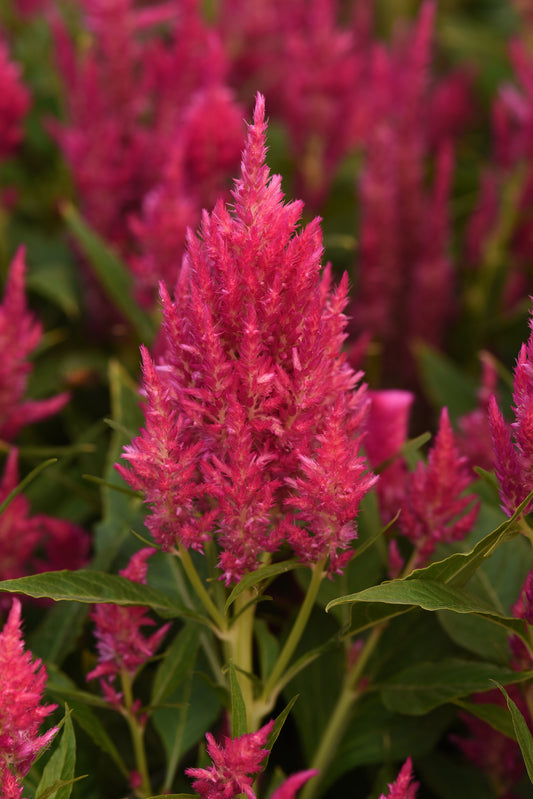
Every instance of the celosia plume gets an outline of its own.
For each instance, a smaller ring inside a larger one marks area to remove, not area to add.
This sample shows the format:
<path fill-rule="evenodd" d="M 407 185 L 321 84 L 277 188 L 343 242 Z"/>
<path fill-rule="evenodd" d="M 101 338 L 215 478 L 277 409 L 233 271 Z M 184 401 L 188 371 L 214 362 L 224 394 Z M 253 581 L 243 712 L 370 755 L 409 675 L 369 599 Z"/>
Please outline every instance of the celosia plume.
<path fill-rule="evenodd" d="M 389 785 L 389 792 L 386 797 L 383 793 L 379 799 L 416 799 L 418 784 L 412 782 L 412 765 L 411 760 L 409 757 L 402 767 L 395 782 Z"/>
<path fill-rule="evenodd" d="M 209 768 L 187 768 L 185 774 L 194 778 L 193 787 L 203 799 L 232 799 L 244 793 L 248 799 L 257 799 L 252 786 L 256 775 L 260 773 L 262 762 L 270 752 L 266 747 L 268 737 L 275 723 L 271 720 L 256 732 L 244 734 L 236 738 L 225 737 L 222 744 L 217 744 L 213 736 L 207 732 L 207 751 L 213 763 Z M 317 774 L 316 770 L 308 770 L 291 775 L 273 793 L 271 799 L 293 799 L 298 789 L 312 777 Z"/>
<path fill-rule="evenodd" d="M 36 401 L 24 400 L 28 376 L 31 368 L 28 358 L 38 345 L 42 336 L 41 325 L 27 307 L 25 293 L 25 271 L 24 248 L 20 247 L 17 252 L 10 267 L 3 300 L 0 306 L 0 346 L 2 353 L 0 368 L 0 438 L 10 441 L 16 436 L 22 427 L 40 420 L 60 410 L 68 400 L 68 394 L 61 394 L 49 399 Z"/>
<path fill-rule="evenodd" d="M 477 502 L 472 506 L 475 496 L 463 494 L 472 481 L 466 462 L 466 458 L 461 456 L 456 444 L 446 408 L 443 408 L 440 418 L 439 429 L 433 445 L 429 453 L 427 465 L 420 462 L 408 481 L 405 498 L 399 519 L 399 523 L 402 533 L 412 541 L 417 552 L 417 565 L 423 564 L 430 556 L 439 543 L 462 539 L 473 527 L 479 507 Z"/>
<path fill-rule="evenodd" d="M 494 396 L 490 398 L 489 413 L 494 451 L 494 462 L 499 484 L 502 509 L 510 516 L 533 488 L 533 316 L 528 323 L 531 331 L 527 344 L 522 345 L 517 361 L 514 373 L 513 388 L 514 413 L 515 421 L 509 426 L 505 421 Z"/>
<path fill-rule="evenodd" d="M 55 709 L 56 705 L 45 705 L 41 704 L 47 678 L 46 669 L 40 659 L 33 660 L 30 652 L 24 650 L 24 643 L 21 631 L 21 606 L 18 599 L 14 598 L 8 618 L 0 635 L 0 796 L 19 799 L 21 792 L 20 782 L 27 773 L 36 756 L 49 744 L 57 731 L 57 727 L 39 735 L 39 729 L 43 720 Z"/>
<path fill-rule="evenodd" d="M 132 487 L 143 491 L 152 511 L 147 523 L 155 539 L 168 551 L 178 544 L 202 550 L 205 541 L 214 535 L 221 549 L 220 566 L 228 583 L 257 567 L 260 554 L 275 552 L 285 540 L 307 564 L 329 557 L 330 570 L 340 569 L 350 555 L 359 500 L 374 483 L 359 452 L 367 406 L 365 389 L 340 352 L 345 335 L 346 275 L 336 290 L 332 289 L 329 267 L 320 274 L 322 246 L 318 219 L 297 233 L 302 203 L 283 204 L 279 176 L 270 176 L 266 163 L 264 101 L 259 95 L 243 156 L 240 178 L 235 185 L 233 214 L 219 201 L 210 215 L 205 211 L 199 237 L 191 236 L 173 303 L 163 287 L 164 353 L 156 366 L 143 350 L 146 427 L 123 453 L 131 468 L 117 467 Z"/>
<path fill-rule="evenodd" d="M 22 494 L 17 494 L 0 516 L 0 579 L 11 579 L 48 570 L 75 569 L 82 567 L 88 558 L 89 546 L 89 537 L 85 531 L 67 520 L 51 517 L 44 514 L 30 514 L 30 501 Z M 0 483 L 0 502 L 4 501 L 19 482 L 18 467 L 18 454 L 16 449 L 12 449 L 9 453 Z M 0 608 L 9 600 L 4 593 L 0 598 Z"/>
<path fill-rule="evenodd" d="M 22 83 L 20 67 L 10 59 L 5 43 L 0 38 L 0 159 L 10 155 L 22 138 L 22 120 L 30 106 L 29 92 Z"/>
<path fill-rule="evenodd" d="M 165 624 L 148 637 L 143 634 L 142 628 L 156 624 L 147 614 L 147 609 L 143 607 L 114 605 L 102 603 L 95 606 L 91 613 L 91 618 L 95 625 L 95 636 L 97 640 L 98 664 L 87 676 L 87 680 L 99 678 L 104 695 L 112 705 L 120 706 L 121 698 L 113 686 L 113 682 L 123 671 L 132 679 L 139 668 L 153 656 L 170 625 Z M 126 567 L 120 571 L 120 575 L 138 583 L 146 583 L 147 567 L 147 560 L 156 551 L 151 548 L 144 548 L 133 555 Z"/>

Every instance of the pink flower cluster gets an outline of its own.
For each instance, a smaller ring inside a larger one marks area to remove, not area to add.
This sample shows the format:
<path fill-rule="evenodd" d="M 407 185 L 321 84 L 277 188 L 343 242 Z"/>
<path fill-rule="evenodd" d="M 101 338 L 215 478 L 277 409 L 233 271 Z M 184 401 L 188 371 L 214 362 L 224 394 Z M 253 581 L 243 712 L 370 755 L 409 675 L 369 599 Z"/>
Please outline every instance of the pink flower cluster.
<path fill-rule="evenodd" d="M 210 733 L 206 733 L 208 754 L 214 764 L 207 768 L 188 768 L 185 773 L 194 779 L 193 788 L 204 799 L 233 799 L 244 793 L 248 799 L 257 799 L 252 786 L 255 776 L 261 772 L 261 764 L 270 751 L 265 747 L 275 722 L 271 720 L 255 733 L 248 733 L 236 738 L 225 738 L 222 745 L 218 744 Z M 308 780 L 318 773 L 314 770 L 306 770 L 293 775 L 286 779 L 284 783 L 275 790 L 270 799 L 293 799 L 298 789 Z"/>
<path fill-rule="evenodd" d="M 86 564 L 89 548 L 89 537 L 83 529 L 66 520 L 52 517 L 42 514 L 30 515 L 30 503 L 22 494 L 18 494 L 10 503 L 0 516 L 0 579 L 11 579 L 48 570 L 77 569 Z M 18 454 L 16 449 L 12 449 L 8 456 L 3 475 L 0 482 L 0 502 L 3 502 L 18 483 Z M 4 606 L 8 596 L 3 594 L 0 600 L 0 607 Z"/>
<path fill-rule="evenodd" d="M 0 38 L 0 160 L 10 155 L 22 139 L 22 121 L 30 105 L 29 93 L 22 81 L 20 68 L 10 57 L 5 43 Z"/>
<path fill-rule="evenodd" d="M 411 760 L 409 757 L 402 767 L 395 782 L 389 785 L 389 792 L 387 796 L 381 795 L 380 799 L 416 799 L 418 784 L 412 782 L 412 765 Z"/>
<path fill-rule="evenodd" d="M 215 535 L 221 550 L 220 566 L 227 582 L 233 582 L 257 567 L 260 555 L 277 551 L 285 540 L 307 564 L 329 557 L 329 569 L 340 570 L 351 555 L 350 546 L 356 534 L 354 521 L 360 499 L 374 483 L 359 452 L 367 406 L 365 390 L 340 351 L 345 335 L 346 276 L 333 291 L 329 267 L 320 275 L 322 248 L 318 219 L 297 233 L 302 203 L 283 204 L 279 176 L 271 177 L 265 162 L 264 100 L 259 95 L 242 160 L 241 177 L 235 187 L 233 214 L 219 201 L 211 215 L 204 213 L 200 237 L 189 236 L 188 249 L 173 302 L 162 287 L 164 327 L 163 353 L 157 365 L 143 351 L 146 428 L 123 453 L 131 468 L 117 467 L 133 488 L 143 491 L 152 511 L 147 523 L 157 542 L 168 552 L 178 543 L 201 550 L 206 540 Z"/>
<path fill-rule="evenodd" d="M 148 637 L 143 636 L 142 628 L 156 624 L 147 614 L 146 608 L 101 603 L 95 606 L 91 613 L 91 618 L 95 625 L 95 636 L 97 640 L 98 664 L 87 676 L 87 680 L 99 679 L 104 695 L 111 705 L 120 708 L 122 704 L 122 696 L 113 685 L 114 680 L 124 672 L 132 679 L 141 666 L 147 662 L 154 654 L 169 628 L 170 624 L 165 624 Z M 156 551 L 151 548 L 144 548 L 133 555 L 126 567 L 120 571 L 120 575 L 138 583 L 146 583 L 147 567 L 147 560 Z"/>
<path fill-rule="evenodd" d="M 6 285 L 3 301 L 0 307 L 0 346 L 3 354 L 0 366 L 0 438 L 9 441 L 14 439 L 22 427 L 40 420 L 60 410 L 68 400 L 68 394 L 61 394 L 49 399 L 36 401 L 24 400 L 28 375 L 31 369 L 28 358 L 38 345 L 42 337 L 42 327 L 27 307 L 25 293 L 25 273 L 24 248 L 19 248 L 11 265 Z"/>
<path fill-rule="evenodd" d="M 409 477 L 399 519 L 399 523 L 402 533 L 411 540 L 417 551 L 417 565 L 422 565 L 430 556 L 439 543 L 463 539 L 473 526 L 479 509 L 478 502 L 471 506 L 476 496 L 463 494 L 472 481 L 466 458 L 460 454 L 456 444 L 446 408 L 441 413 L 438 432 L 433 445 L 429 453 L 427 465 L 420 462 L 414 472 Z"/>
<path fill-rule="evenodd" d="M 530 335 L 527 343 L 522 344 L 514 372 L 513 390 L 514 412 L 515 420 L 510 426 L 506 423 L 493 395 L 490 400 L 489 413 L 494 449 L 495 469 L 499 484 L 502 510 L 511 516 L 516 508 L 533 489 L 533 315 L 530 320 Z M 525 511 L 530 511 L 531 505 Z"/>
<path fill-rule="evenodd" d="M 66 89 L 68 121 L 53 126 L 55 135 L 72 170 L 83 212 L 91 224 L 129 259 L 136 279 L 139 299 L 151 306 L 159 278 L 175 283 L 185 241 L 186 227 L 198 225 L 201 208 L 224 193 L 238 163 L 243 141 L 243 111 L 225 82 L 226 58 L 216 35 L 208 27 L 195 0 L 178 3 L 160 2 L 147 7 L 132 0 L 114 0 L 105 4 L 97 0 L 82 0 L 83 22 L 89 34 L 88 45 L 80 53 L 64 28 L 56 26 L 57 55 Z M 162 237 L 165 245 L 144 252 Z"/>
<path fill-rule="evenodd" d="M 55 727 L 40 735 L 39 729 L 44 719 L 55 709 L 56 705 L 45 705 L 41 704 L 47 676 L 46 669 L 39 659 L 33 660 L 30 652 L 24 650 L 24 643 L 21 632 L 21 606 L 18 599 L 14 598 L 8 618 L 0 635 L 0 793 L 3 799 L 21 799 L 22 791 L 21 780 L 27 773 L 36 756 L 50 743 L 57 731 Z"/>

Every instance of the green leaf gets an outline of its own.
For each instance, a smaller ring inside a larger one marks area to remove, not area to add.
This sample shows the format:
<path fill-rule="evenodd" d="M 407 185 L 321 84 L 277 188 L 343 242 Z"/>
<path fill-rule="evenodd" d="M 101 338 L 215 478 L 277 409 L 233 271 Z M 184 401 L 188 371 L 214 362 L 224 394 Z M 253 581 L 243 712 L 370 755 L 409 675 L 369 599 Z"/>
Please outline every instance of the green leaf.
<path fill-rule="evenodd" d="M 398 605 L 417 606 L 429 611 L 449 610 L 457 613 L 470 614 L 475 614 L 501 625 L 514 634 L 518 635 L 527 643 L 527 634 L 524 621 L 516 618 L 503 616 L 497 612 L 487 603 L 475 595 L 462 589 L 449 585 L 427 580 L 397 580 L 385 582 L 352 595 L 334 600 L 327 607 L 348 602 L 377 602 L 392 605 Z"/>
<path fill-rule="evenodd" d="M 286 561 L 262 567 L 244 576 L 234 588 L 227 599 L 225 606 L 225 612 L 226 614 L 233 603 L 243 592 L 265 581 L 269 581 L 279 575 L 298 568 L 304 568 L 301 562 L 296 559 L 292 559 Z"/>
<path fill-rule="evenodd" d="M 132 280 L 131 275 L 127 267 L 105 241 L 93 231 L 77 211 L 69 202 L 63 206 L 63 216 L 69 229 L 85 254 L 99 282 L 112 301 L 132 325 L 137 334 L 139 340 L 149 345 L 153 339 L 155 332 L 155 326 L 150 317 L 142 311 L 132 295 Z"/>
<path fill-rule="evenodd" d="M 76 744 L 72 722 L 70 716 L 70 712 L 67 707 L 64 722 L 60 743 L 52 754 L 45 767 L 36 792 L 36 799 L 69 799 L 72 791 L 72 783 L 74 779 L 76 752 Z"/>
<path fill-rule="evenodd" d="M 273 728 L 268 738 L 267 747 L 269 751 L 271 751 L 293 707 L 298 699 L 299 695 L 296 695 L 291 698 L 283 710 L 278 715 L 275 720 Z"/>
<path fill-rule="evenodd" d="M 154 678 L 150 705 L 154 706 L 162 704 L 170 694 L 174 692 L 187 675 L 193 670 L 196 659 L 199 639 L 199 630 L 197 626 L 186 625 L 174 639 L 164 656 Z"/>
<path fill-rule="evenodd" d="M 493 681 L 506 698 L 507 705 L 510 712 L 516 737 L 519 744 L 530 781 L 533 785 L 533 738 L 526 722 L 522 714 L 515 703 L 509 696 L 501 684 L 495 679 Z"/>
<path fill-rule="evenodd" d="M 460 699 L 456 699 L 454 704 L 471 715 L 480 719 L 488 724 L 496 730 L 511 739 L 516 741 L 516 737 L 512 721 L 507 711 L 501 706 L 489 703 L 484 703 L 470 702 Z"/>
<path fill-rule="evenodd" d="M 105 573 L 87 570 L 72 571 L 63 570 L 52 572 L 46 572 L 39 574 L 0 582 L 0 591 L 19 593 L 36 598 L 50 598 L 58 601 L 67 600 L 88 603 L 109 603 L 127 606 L 134 605 L 148 607 L 161 615 L 169 618 L 182 616 L 186 616 L 189 612 L 177 597 L 172 597 L 152 587 L 134 582 L 124 577 Z"/>
<path fill-rule="evenodd" d="M 7 507 L 18 494 L 22 493 L 27 486 L 45 469 L 49 466 L 57 462 L 58 458 L 50 458 L 36 467 L 16 486 L 0 504 L 0 514 L 2 514 Z"/>
<path fill-rule="evenodd" d="M 239 737 L 248 732 L 247 722 L 246 709 L 238 679 L 237 672 L 233 663 L 229 663 L 229 675 L 231 698 L 231 720 L 232 722 L 231 731 L 232 738 Z"/>
<path fill-rule="evenodd" d="M 381 695 L 384 705 L 391 711 L 407 715 L 423 715 L 443 704 L 474 693 L 490 690 L 495 679 L 507 684 L 522 681 L 533 676 L 529 673 L 521 673 L 490 663 L 481 663 L 453 658 L 449 658 L 438 662 L 418 663 L 400 672 L 381 686 Z"/>
<path fill-rule="evenodd" d="M 477 387 L 473 380 L 468 379 L 449 358 L 430 347 L 424 344 L 417 344 L 416 353 L 421 378 L 425 391 L 435 408 L 447 407 L 452 420 L 468 412 L 477 406 Z"/>

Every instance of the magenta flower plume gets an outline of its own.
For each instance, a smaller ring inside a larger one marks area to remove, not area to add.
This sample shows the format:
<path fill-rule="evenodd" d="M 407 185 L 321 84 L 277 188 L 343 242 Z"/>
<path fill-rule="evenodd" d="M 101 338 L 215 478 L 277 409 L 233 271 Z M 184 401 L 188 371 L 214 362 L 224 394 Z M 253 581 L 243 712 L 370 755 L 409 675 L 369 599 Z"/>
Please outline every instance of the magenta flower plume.
<path fill-rule="evenodd" d="M 447 410 L 443 408 L 441 413 L 438 433 L 429 454 L 427 466 L 420 462 L 410 477 L 399 521 L 401 532 L 412 541 L 418 553 L 417 562 L 422 564 L 432 554 L 438 543 L 462 539 L 472 528 L 478 512 L 478 504 L 470 506 L 475 497 L 463 494 L 472 481 L 465 457 L 461 456 L 456 445 Z"/>
<path fill-rule="evenodd" d="M 82 567 L 88 558 L 89 546 L 89 537 L 83 529 L 67 520 L 51 517 L 44 514 L 31 514 L 30 503 L 24 495 L 18 494 L 10 503 L 0 516 L 0 579 L 13 579 L 38 572 L 61 569 L 76 569 Z M 0 502 L 4 501 L 19 482 L 18 463 L 18 452 L 13 448 L 9 453 L 0 482 Z M 0 609 L 8 600 L 6 594 L 0 600 Z"/>
<path fill-rule="evenodd" d="M 272 720 L 256 732 L 244 734 L 236 738 L 225 737 L 222 745 L 216 743 L 214 738 L 210 733 L 206 733 L 207 743 L 207 751 L 214 765 L 207 768 L 188 768 L 184 773 L 194 778 L 193 787 L 203 799 L 231 799 L 243 793 L 250 799 L 257 799 L 252 787 L 254 778 L 261 770 L 261 763 L 270 752 L 266 747 L 268 737 L 274 725 Z"/>
<path fill-rule="evenodd" d="M 412 765 L 411 760 L 409 757 L 402 767 L 395 782 L 389 785 L 389 792 L 386 797 L 383 793 L 379 799 L 416 799 L 418 784 L 412 782 Z"/>
<path fill-rule="evenodd" d="M 68 400 L 68 394 L 61 394 L 51 398 L 37 401 L 23 400 L 26 389 L 27 380 L 31 367 L 28 358 L 38 345 L 42 336 L 42 327 L 27 307 L 25 293 L 25 273 L 24 248 L 19 248 L 11 264 L 2 304 L 0 306 L 0 347 L 2 351 L 2 358 L 0 366 L 0 439 L 12 440 L 23 426 L 36 422 L 60 410 Z"/>
<path fill-rule="evenodd" d="M 120 705 L 120 698 L 112 684 L 113 680 L 123 672 L 133 678 L 139 668 L 153 656 L 170 625 L 166 623 L 149 637 L 143 635 L 142 628 L 156 624 L 147 614 L 146 607 L 124 606 L 103 603 L 95 606 L 90 616 L 95 624 L 95 635 L 97 640 L 98 664 L 87 676 L 87 680 L 100 678 L 102 689 L 107 699 L 113 704 Z M 152 548 L 144 548 L 133 555 L 126 567 L 120 571 L 120 575 L 138 583 L 146 584 L 147 560 L 156 551 Z"/>
<path fill-rule="evenodd" d="M 8 156 L 18 144 L 22 137 L 22 120 L 28 110 L 30 102 L 28 89 L 22 84 L 20 67 L 11 60 L 4 42 L 0 40 L 0 159 Z"/>
<path fill-rule="evenodd" d="M 221 550 L 220 566 L 228 584 L 256 568 L 261 553 L 273 553 L 286 541 L 307 564 L 328 557 L 331 570 L 342 568 L 356 534 L 355 521 L 360 500 L 376 479 L 367 472 L 360 450 L 368 402 L 359 374 L 353 372 L 341 351 L 345 335 L 346 275 L 336 289 L 331 288 L 329 267 L 321 273 L 322 244 L 318 218 L 297 233 L 302 202 L 283 203 L 279 176 L 270 176 L 266 163 L 264 99 L 258 94 L 253 123 L 249 130 L 239 178 L 235 186 L 233 214 L 220 200 L 211 215 L 205 211 L 199 237 L 191 235 L 173 302 L 162 287 L 164 324 L 162 354 L 157 366 L 143 349 L 146 427 L 123 453 L 131 468 L 116 467 L 133 488 L 143 491 L 152 511 L 147 524 L 157 542 L 168 552 L 179 544 L 201 550 L 206 540 L 215 537 Z"/>
<path fill-rule="evenodd" d="M 0 796 L 5 797 L 21 797 L 20 781 L 27 773 L 36 756 L 49 744 L 58 729 L 54 727 L 39 736 L 39 729 L 43 721 L 57 706 L 41 704 L 47 678 L 46 669 L 40 659 L 33 660 L 30 652 L 24 650 L 24 643 L 21 631 L 21 606 L 18 599 L 14 598 L 8 618 L 0 635 Z"/>
<path fill-rule="evenodd" d="M 377 490 L 382 518 L 387 522 L 394 517 L 400 507 L 407 479 L 407 467 L 400 450 L 407 440 L 410 410 L 415 397 L 412 392 L 399 390 L 380 390 L 368 392 L 371 400 L 365 444 L 365 449 L 372 469 L 381 468 Z"/>
<path fill-rule="evenodd" d="M 309 769 L 294 774 L 288 777 L 272 794 L 270 799 L 294 799 L 297 792 L 307 781 L 319 773 L 316 769 Z"/>
<path fill-rule="evenodd" d="M 515 420 L 510 426 L 506 423 L 494 397 L 490 399 L 489 414 L 494 450 L 495 469 L 499 484 L 502 509 L 510 516 L 533 488 L 533 316 L 530 320 L 530 336 L 527 344 L 522 345 L 514 372 L 513 390 L 514 412 Z M 529 512 L 531 505 L 525 511 Z"/>

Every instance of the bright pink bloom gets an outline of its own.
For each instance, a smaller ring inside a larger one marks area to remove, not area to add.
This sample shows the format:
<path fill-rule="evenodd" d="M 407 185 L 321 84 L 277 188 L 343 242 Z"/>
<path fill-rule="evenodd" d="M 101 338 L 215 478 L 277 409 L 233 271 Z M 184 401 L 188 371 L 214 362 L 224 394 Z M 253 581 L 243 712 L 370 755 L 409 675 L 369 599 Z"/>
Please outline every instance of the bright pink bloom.
<path fill-rule="evenodd" d="M 513 390 L 514 412 L 515 420 L 510 426 L 506 423 L 494 397 L 491 397 L 489 408 L 491 430 L 493 439 L 495 468 L 499 483 L 502 508 L 509 516 L 533 488 L 533 315 L 529 324 L 531 333 L 527 343 L 522 345 L 514 372 Z"/>
<path fill-rule="evenodd" d="M 416 799 L 418 784 L 412 782 L 412 765 L 411 760 L 409 757 L 402 767 L 395 782 L 388 785 L 389 791 L 386 797 L 383 793 L 379 799 Z"/>
<path fill-rule="evenodd" d="M 63 394 L 44 400 L 35 401 L 23 399 L 26 391 L 27 380 L 31 367 L 28 358 L 38 345 L 42 337 L 42 327 L 27 307 L 25 293 L 25 273 L 24 248 L 19 248 L 12 262 L 7 281 L 3 301 L 0 307 L 0 348 L 2 352 L 0 367 L 0 438 L 10 441 L 16 436 L 21 428 L 55 413 L 63 407 L 68 399 L 68 394 Z"/>
<path fill-rule="evenodd" d="M 356 534 L 354 521 L 359 501 L 374 482 L 359 452 L 367 406 L 365 389 L 340 352 L 345 335 L 346 276 L 333 291 L 329 267 L 320 275 L 322 248 L 318 219 L 296 233 L 302 203 L 283 204 L 279 176 L 271 177 L 265 162 L 264 102 L 259 95 L 243 158 L 240 178 L 234 191 L 234 213 L 218 201 L 212 214 L 204 213 L 200 239 L 191 235 L 174 301 L 162 290 L 164 325 L 163 355 L 157 367 L 143 350 L 146 429 L 123 451 L 131 468 L 117 467 L 131 486 L 143 491 L 153 510 L 147 523 L 155 538 L 167 552 L 178 543 L 201 550 L 206 539 L 215 536 L 221 548 L 220 565 L 227 583 L 256 568 L 261 553 L 276 551 L 285 539 L 307 563 L 330 557 L 330 569 L 342 568 Z"/>
<path fill-rule="evenodd" d="M 24 495 L 18 494 L 0 515 L 0 579 L 11 579 L 43 571 L 63 569 L 78 569 L 87 562 L 89 548 L 89 537 L 85 531 L 67 520 L 50 517 L 44 514 L 31 515 L 29 502 Z M 18 454 L 16 449 L 12 449 L 8 456 L 3 475 L 0 482 L 0 503 L 4 500 L 19 482 L 18 467 Z M 0 608 L 8 601 L 7 595 L 0 599 Z"/>
<path fill-rule="evenodd" d="M 24 650 L 24 643 L 21 632 L 21 606 L 19 600 L 14 598 L 8 618 L 0 635 L 0 794 L 4 797 L 20 797 L 20 781 L 27 773 L 34 759 L 50 743 L 58 728 L 54 728 L 39 736 L 39 729 L 43 721 L 57 706 L 41 704 L 47 678 L 46 669 L 40 659 L 33 660 L 30 652 Z"/>
<path fill-rule="evenodd" d="M 533 570 L 527 576 L 518 598 L 512 609 L 512 615 L 517 618 L 524 619 L 529 625 L 533 625 Z M 528 649 L 520 637 L 512 635 L 509 639 L 510 648 L 513 656 L 512 665 L 518 671 L 522 670 L 526 671 L 532 668 L 532 658 Z"/>
<path fill-rule="evenodd" d="M 309 769 L 294 774 L 288 777 L 272 794 L 270 799 L 294 799 L 297 792 L 307 781 L 319 773 L 316 769 Z"/>
<path fill-rule="evenodd" d="M 433 445 L 429 453 L 427 465 L 421 462 L 410 476 L 399 520 L 401 532 L 413 542 L 418 554 L 417 565 L 423 564 L 432 554 L 438 543 L 462 539 L 473 527 L 479 507 L 477 503 L 471 507 L 474 496 L 463 494 L 473 480 L 466 465 L 466 458 L 461 456 L 456 445 L 447 410 L 443 408 L 440 418 L 439 429 Z"/>
<path fill-rule="evenodd" d="M 172 289 L 179 273 L 187 225 L 198 225 L 204 204 L 213 204 L 218 195 L 227 193 L 229 182 L 237 167 L 243 140 L 243 110 L 226 84 L 227 60 L 216 34 L 205 24 L 199 4 L 193 0 L 185 2 L 159 2 L 148 7 L 133 0 L 82 0 L 85 12 L 82 22 L 90 32 L 87 46 L 78 51 L 64 28 L 56 26 L 56 41 L 60 72 L 66 84 L 67 123 L 54 123 L 53 130 L 72 170 L 83 213 L 98 232 L 115 245 L 129 263 L 138 281 L 138 299 L 151 307 L 159 280 L 164 279 Z M 160 234 L 166 238 L 150 254 L 144 251 Z M 178 160 L 181 174 L 175 174 Z"/>
<path fill-rule="evenodd" d="M 133 606 L 122 606 L 102 603 L 95 606 L 91 613 L 91 618 L 95 625 L 95 636 L 97 640 L 98 664 L 87 676 L 87 680 L 99 679 L 105 696 L 111 704 L 120 706 L 121 696 L 116 691 L 112 683 L 123 671 L 133 678 L 139 668 L 153 656 L 170 625 L 166 623 L 149 637 L 145 637 L 141 628 L 155 625 L 155 621 L 148 616 L 146 608 Z M 133 555 L 128 565 L 120 571 L 120 575 L 138 583 L 146 584 L 147 560 L 156 551 L 151 548 L 144 548 Z"/>
<path fill-rule="evenodd" d="M 380 478 L 377 485 L 377 489 L 382 517 L 387 522 L 395 516 L 401 504 L 407 478 L 407 467 L 400 450 L 407 440 L 410 412 L 414 397 L 413 392 L 396 390 L 369 391 L 370 405 L 365 442 L 365 449 L 372 469 L 380 469 Z"/>
<path fill-rule="evenodd" d="M 480 356 L 482 364 L 482 374 L 481 385 L 478 391 L 478 406 L 472 411 L 462 416 L 458 421 L 459 432 L 457 438 L 460 449 L 467 457 L 471 467 L 478 466 L 490 471 L 494 466 L 494 452 L 492 440 L 490 421 L 490 399 L 496 389 L 498 377 L 494 361 L 487 352 L 482 352 Z"/>
<path fill-rule="evenodd" d="M 22 83 L 20 66 L 10 59 L 6 45 L 0 39 L 0 158 L 4 158 L 11 154 L 22 138 L 22 120 L 28 110 L 30 103 L 29 92 Z"/>

